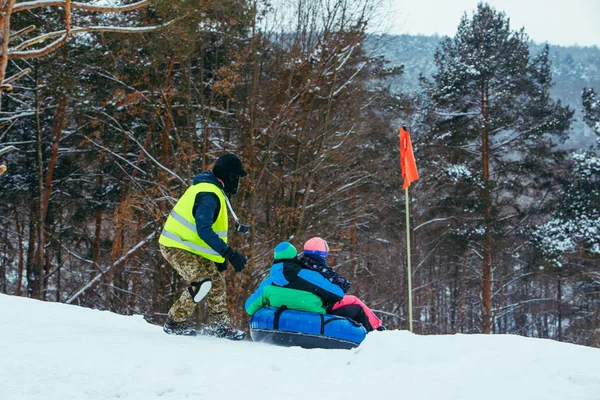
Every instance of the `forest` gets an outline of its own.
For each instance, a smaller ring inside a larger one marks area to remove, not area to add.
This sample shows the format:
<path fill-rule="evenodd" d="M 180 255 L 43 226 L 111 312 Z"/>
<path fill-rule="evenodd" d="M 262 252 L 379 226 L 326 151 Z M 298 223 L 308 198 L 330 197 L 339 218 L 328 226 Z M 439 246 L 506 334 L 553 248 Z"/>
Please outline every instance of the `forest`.
<path fill-rule="evenodd" d="M 217 157 L 228 152 L 239 155 L 250 175 L 241 181 L 239 193 L 230 199 L 238 217 L 251 228 L 247 235 L 231 231 L 229 241 L 250 260 L 244 272 L 225 271 L 230 312 L 239 329 L 249 325 L 242 305 L 270 268 L 274 245 L 287 239 L 300 249 L 308 238 L 321 235 L 331 246 L 330 264 L 353 284 L 351 291 L 377 312 L 389 329 L 407 329 L 407 264 L 405 200 L 399 163 L 398 127 L 405 126 L 411 134 L 420 179 L 409 186 L 414 326 L 416 334 L 508 333 L 600 347 L 600 162 L 598 142 L 587 148 L 564 149 L 577 110 L 588 129 L 600 136 L 600 88 L 580 87 L 578 110 L 550 95 L 554 83 L 548 45 L 533 53 L 525 30 L 510 26 L 509 16 L 483 2 L 457 22 L 456 36 L 441 39 L 433 58 L 434 74 L 419 77 L 419 91 L 401 91 L 389 83 L 405 71 L 380 53 L 385 37 L 368 34 L 379 7 L 374 0 L 267 0 L 77 2 L 69 0 L 3 1 L 0 22 L 0 164 L 7 166 L 0 179 L 0 292 L 126 314 L 140 314 L 150 323 L 163 324 L 170 306 L 187 285 L 158 251 L 158 238 L 170 210 L 198 173 L 210 169 Z M 197 322 L 205 318 L 205 308 L 197 307 Z"/>

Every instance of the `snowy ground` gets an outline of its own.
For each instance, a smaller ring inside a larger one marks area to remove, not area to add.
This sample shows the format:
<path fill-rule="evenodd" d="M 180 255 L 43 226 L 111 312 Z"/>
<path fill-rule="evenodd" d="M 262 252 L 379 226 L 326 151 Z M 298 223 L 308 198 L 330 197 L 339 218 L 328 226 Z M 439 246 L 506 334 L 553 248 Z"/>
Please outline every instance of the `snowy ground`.
<path fill-rule="evenodd" d="M 159 327 L 148 324 L 140 317 L 128 317 L 71 306 L 0 295 L 0 400 L 133 399 L 289 399 L 316 400 L 320 399 L 495 400 L 600 400 L 600 349 L 514 336 L 453 335 L 445 336 L 417 336 L 404 331 L 373 332 L 356 350 L 308 350 L 297 348 L 281 348 L 248 341 L 236 342 L 211 338 L 190 338 L 166 336 Z"/>

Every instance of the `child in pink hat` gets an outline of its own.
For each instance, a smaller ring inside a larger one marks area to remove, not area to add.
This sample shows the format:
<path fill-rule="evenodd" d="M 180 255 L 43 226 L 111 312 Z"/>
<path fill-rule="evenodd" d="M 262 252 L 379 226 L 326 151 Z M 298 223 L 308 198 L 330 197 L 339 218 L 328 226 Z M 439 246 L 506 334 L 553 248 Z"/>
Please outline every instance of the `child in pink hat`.
<path fill-rule="evenodd" d="M 304 251 L 302 260 L 306 263 L 305 267 L 320 274 L 331 282 L 339 286 L 345 294 L 350 288 L 350 282 L 340 275 L 327 265 L 326 261 L 329 253 L 329 247 L 326 241 L 319 237 L 313 237 L 304 244 Z"/>

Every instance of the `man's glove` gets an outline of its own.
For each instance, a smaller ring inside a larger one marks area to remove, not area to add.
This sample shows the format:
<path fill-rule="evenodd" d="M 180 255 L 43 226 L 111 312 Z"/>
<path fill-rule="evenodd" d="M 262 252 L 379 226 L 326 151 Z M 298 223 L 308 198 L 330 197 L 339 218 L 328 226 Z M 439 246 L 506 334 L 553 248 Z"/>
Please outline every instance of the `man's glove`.
<path fill-rule="evenodd" d="M 223 257 L 231 263 L 234 268 L 236 272 L 240 272 L 245 268 L 247 261 L 246 257 L 240 253 L 234 250 L 228 246 L 224 252 Z"/>

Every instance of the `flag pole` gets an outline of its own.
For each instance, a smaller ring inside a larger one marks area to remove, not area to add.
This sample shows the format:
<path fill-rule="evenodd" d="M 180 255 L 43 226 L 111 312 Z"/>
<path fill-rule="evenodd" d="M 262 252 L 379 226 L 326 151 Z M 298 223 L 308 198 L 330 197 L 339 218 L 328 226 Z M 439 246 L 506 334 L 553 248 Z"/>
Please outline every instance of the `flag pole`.
<path fill-rule="evenodd" d="M 407 259 L 408 307 L 408 319 L 409 331 L 413 333 L 413 318 L 412 295 L 412 283 L 411 260 L 410 229 L 410 205 L 408 188 L 411 182 L 419 179 L 419 176 L 415 161 L 409 134 L 404 126 L 399 128 L 400 150 L 400 165 L 404 181 L 403 186 L 405 190 L 406 218 L 406 237 Z"/>
<path fill-rule="evenodd" d="M 412 334 L 413 330 L 413 320 L 412 297 L 412 284 L 411 261 L 410 229 L 409 198 L 408 186 L 405 189 L 406 221 L 406 235 L 407 257 L 407 266 L 408 288 L 408 312 L 409 330 Z"/>

